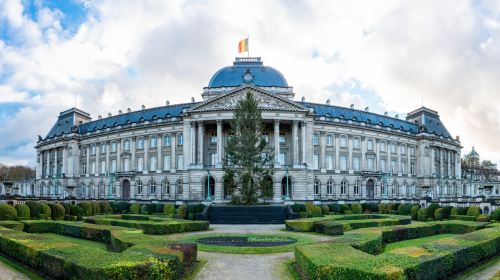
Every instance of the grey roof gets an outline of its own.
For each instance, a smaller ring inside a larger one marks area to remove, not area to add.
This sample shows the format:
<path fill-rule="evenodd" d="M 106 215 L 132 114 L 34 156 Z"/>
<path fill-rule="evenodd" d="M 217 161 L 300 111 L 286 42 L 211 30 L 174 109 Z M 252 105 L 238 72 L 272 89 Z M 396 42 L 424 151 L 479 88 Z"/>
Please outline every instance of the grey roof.
<path fill-rule="evenodd" d="M 263 66 L 263 63 L 260 58 L 236 58 L 236 60 L 232 66 L 225 67 L 217 71 L 212 77 L 208 85 L 209 88 L 227 87 L 236 87 L 245 84 L 243 77 L 248 70 L 253 76 L 253 80 L 249 84 L 262 87 L 288 87 L 288 83 L 280 71 L 268 66 Z"/>
<path fill-rule="evenodd" d="M 319 117 L 334 118 L 363 122 L 376 125 L 380 125 L 384 127 L 390 127 L 395 129 L 399 129 L 410 132 L 414 134 L 418 133 L 418 125 L 414 123 L 404 120 L 399 119 L 364 111 L 330 105 L 321 104 L 304 102 L 300 102 L 305 106 L 313 109 L 315 114 Z"/>
<path fill-rule="evenodd" d="M 63 135 L 63 134 L 71 132 L 75 122 L 74 121 L 74 114 L 61 114 L 56 122 L 47 134 L 46 139 L 48 138 L 52 138 L 54 137 Z"/>

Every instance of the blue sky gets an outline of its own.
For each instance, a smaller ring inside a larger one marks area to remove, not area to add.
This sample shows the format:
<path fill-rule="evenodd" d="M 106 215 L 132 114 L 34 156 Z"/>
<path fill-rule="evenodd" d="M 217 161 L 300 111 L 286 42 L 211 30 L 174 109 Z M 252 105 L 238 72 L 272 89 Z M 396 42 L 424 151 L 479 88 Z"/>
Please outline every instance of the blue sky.
<path fill-rule="evenodd" d="M 324 103 L 329 98 L 334 105 L 347 106 L 352 104 L 359 109 L 370 107 L 370 112 L 402 116 L 422 105 L 422 95 L 426 106 L 438 111 L 451 135 L 460 135 L 465 154 L 474 144 L 481 155 L 496 162 L 500 161 L 500 111 L 498 107 L 500 48 L 500 4 L 495 1 L 430 1 L 362 1 L 264 1 L 190 1 L 186 0 L 164 1 L 87 1 L 0 0 L 0 136 L 0 163 L 35 165 L 34 145 L 39 135 L 45 136 L 61 112 L 74 106 L 77 93 L 76 105 L 94 117 L 123 110 L 163 105 L 168 99 L 171 103 L 189 102 L 192 97 L 200 101 L 202 89 L 218 69 L 232 63 L 236 53 L 237 42 L 249 34 L 252 55 L 262 56 L 265 64 L 279 69 L 294 88 L 297 100 L 304 96 L 307 101 Z M 246 20 L 241 20 L 243 9 Z"/>

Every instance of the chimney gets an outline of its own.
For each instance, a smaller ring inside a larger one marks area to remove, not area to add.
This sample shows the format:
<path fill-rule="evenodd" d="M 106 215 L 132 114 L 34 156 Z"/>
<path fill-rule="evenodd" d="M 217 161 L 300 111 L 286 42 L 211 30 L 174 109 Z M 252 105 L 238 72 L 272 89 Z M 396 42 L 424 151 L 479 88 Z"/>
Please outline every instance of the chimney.
<path fill-rule="evenodd" d="M 350 107 L 350 109 L 354 109 L 354 104 L 351 104 Z"/>
<path fill-rule="evenodd" d="M 109 111 L 108 113 L 108 117 L 111 117 L 112 115 Z"/>
<path fill-rule="evenodd" d="M 395 118 L 399 119 L 399 114 L 397 114 L 396 113 Z"/>
<path fill-rule="evenodd" d="M 365 111 L 368 112 L 369 112 L 369 107 L 365 107 Z"/>
<path fill-rule="evenodd" d="M 145 110 L 146 106 L 145 108 L 145 105 L 141 105 L 141 109 L 144 110 Z"/>
<path fill-rule="evenodd" d="M 167 99 L 166 104 L 167 107 L 168 105 L 169 107 L 170 103 Z"/>
<path fill-rule="evenodd" d="M 119 116 L 120 115 L 122 114 L 122 110 L 120 109 L 118 112 Z"/>
<path fill-rule="evenodd" d="M 302 97 L 301 100 L 301 102 L 305 102 L 305 97 Z"/>
<path fill-rule="evenodd" d="M 130 113 L 131 111 L 131 109 L 129 108 L 127 108 L 127 113 Z"/>
<path fill-rule="evenodd" d="M 384 112 L 384 116 L 388 116 L 388 112 Z"/>
<path fill-rule="evenodd" d="M 326 102 L 327 105 L 330 105 L 330 99 L 327 99 Z"/>
<path fill-rule="evenodd" d="M 191 103 L 195 103 L 195 98 L 193 97 L 191 97 Z"/>
<path fill-rule="evenodd" d="M 98 115 L 98 118 L 99 120 L 103 118 L 102 117 L 101 115 Z"/>

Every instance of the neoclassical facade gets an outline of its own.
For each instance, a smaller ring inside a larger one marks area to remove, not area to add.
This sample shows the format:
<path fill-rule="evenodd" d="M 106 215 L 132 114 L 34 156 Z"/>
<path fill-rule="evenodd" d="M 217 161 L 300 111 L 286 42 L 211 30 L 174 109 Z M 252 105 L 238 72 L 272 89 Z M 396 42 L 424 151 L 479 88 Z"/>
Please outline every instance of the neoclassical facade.
<path fill-rule="evenodd" d="M 273 191 L 267 200 L 277 202 L 287 199 L 296 200 L 349 200 L 389 198 L 462 197 L 460 160 L 461 146 L 459 139 L 451 136 L 441 121 L 437 112 L 423 107 L 409 113 L 406 119 L 372 113 L 369 109 L 359 110 L 331 105 L 329 99 L 324 105 L 294 100 L 295 93 L 278 70 L 264 65 L 260 58 L 237 58 L 232 66 L 225 67 L 216 72 L 203 90 L 201 102 L 163 106 L 135 111 L 128 109 L 115 115 L 94 119 L 87 113 L 76 108 L 61 112 L 55 124 L 45 137 L 39 137 L 36 147 L 37 159 L 35 195 L 42 197 L 64 197 L 137 200 L 205 200 L 223 202 L 230 199 L 231 194 L 224 188 L 222 166 L 225 145 L 235 105 L 248 91 L 252 92 L 260 105 L 265 126 L 263 137 L 267 143 L 267 152 L 274 154 Z"/>

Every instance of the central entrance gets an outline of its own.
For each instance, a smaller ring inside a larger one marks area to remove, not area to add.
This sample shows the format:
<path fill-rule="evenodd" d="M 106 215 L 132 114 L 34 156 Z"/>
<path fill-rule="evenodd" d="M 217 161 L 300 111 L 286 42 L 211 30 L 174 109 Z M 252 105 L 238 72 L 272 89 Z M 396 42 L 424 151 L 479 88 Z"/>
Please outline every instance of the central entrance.
<path fill-rule="evenodd" d="M 204 187 L 205 199 L 209 198 L 208 197 L 209 191 L 210 193 L 211 199 L 214 199 L 215 193 L 215 180 L 213 176 L 208 176 L 210 177 L 205 178 L 204 183 Z"/>
<path fill-rule="evenodd" d="M 128 179 L 124 179 L 122 183 L 122 197 L 124 200 L 129 199 L 130 199 L 130 181 Z"/>
<path fill-rule="evenodd" d="M 369 179 L 366 184 L 366 188 L 367 198 L 372 199 L 374 198 L 374 181 L 371 179 Z"/>

